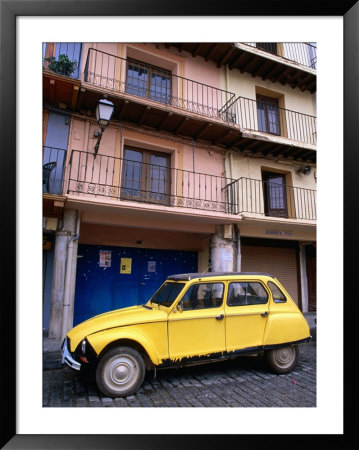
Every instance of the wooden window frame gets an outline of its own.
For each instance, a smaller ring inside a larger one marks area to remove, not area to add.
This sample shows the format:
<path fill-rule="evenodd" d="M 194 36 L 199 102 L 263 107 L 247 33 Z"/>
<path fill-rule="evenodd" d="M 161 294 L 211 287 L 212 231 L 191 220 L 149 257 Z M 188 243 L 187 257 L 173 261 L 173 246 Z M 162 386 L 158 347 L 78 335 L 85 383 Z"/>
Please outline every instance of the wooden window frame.
<path fill-rule="evenodd" d="M 256 98 L 257 104 L 258 126 L 259 131 L 269 134 L 281 136 L 281 110 L 279 104 L 279 99 L 265 96 L 257 93 Z M 271 131 L 271 123 L 269 119 L 269 114 L 268 107 L 276 107 L 276 120 L 275 124 L 278 132 Z M 259 129 L 259 103 L 264 106 L 262 110 L 264 113 L 265 129 Z"/>
<path fill-rule="evenodd" d="M 140 201 L 151 203 L 155 203 L 168 205 L 170 200 L 171 188 L 171 155 L 168 153 L 124 145 L 124 152 L 122 174 L 121 199 L 124 199 Z M 138 152 L 142 154 L 142 161 L 137 163 L 141 165 L 141 170 L 140 189 L 129 188 L 124 185 L 126 178 L 126 162 L 132 160 L 126 160 L 125 156 L 126 150 Z M 162 167 L 166 169 L 166 184 L 165 193 L 160 192 L 156 193 L 151 191 L 151 183 L 153 179 L 151 175 L 151 166 Z M 166 159 L 168 165 L 164 166 L 159 166 L 151 163 L 151 156 L 159 156 Z M 136 195 L 126 194 L 125 190 L 131 190 L 139 192 L 139 196 Z M 164 197 L 164 199 L 155 199 L 152 195 L 157 194 Z"/>
<path fill-rule="evenodd" d="M 129 65 L 138 66 L 136 67 L 142 68 L 147 70 L 146 86 L 145 90 L 145 94 L 143 97 L 151 100 L 166 104 L 170 104 L 172 95 L 172 71 L 146 63 L 140 61 L 132 58 L 127 58 L 126 73 L 126 92 L 130 85 L 129 80 L 128 71 L 129 73 Z M 152 72 L 156 72 L 161 75 L 165 75 L 168 76 L 169 84 L 169 88 L 168 95 L 166 94 L 166 102 L 162 101 L 155 98 L 153 98 L 151 89 L 152 87 Z"/>

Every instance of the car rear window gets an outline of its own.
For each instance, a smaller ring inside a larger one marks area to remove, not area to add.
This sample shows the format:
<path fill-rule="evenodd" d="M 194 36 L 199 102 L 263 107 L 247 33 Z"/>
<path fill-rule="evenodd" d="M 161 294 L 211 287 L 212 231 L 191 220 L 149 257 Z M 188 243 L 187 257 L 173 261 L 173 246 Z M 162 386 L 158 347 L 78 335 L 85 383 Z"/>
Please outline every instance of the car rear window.
<path fill-rule="evenodd" d="M 268 286 L 272 292 L 273 300 L 276 303 L 285 303 L 287 300 L 286 296 L 283 293 L 274 283 L 269 281 L 268 284 Z"/>

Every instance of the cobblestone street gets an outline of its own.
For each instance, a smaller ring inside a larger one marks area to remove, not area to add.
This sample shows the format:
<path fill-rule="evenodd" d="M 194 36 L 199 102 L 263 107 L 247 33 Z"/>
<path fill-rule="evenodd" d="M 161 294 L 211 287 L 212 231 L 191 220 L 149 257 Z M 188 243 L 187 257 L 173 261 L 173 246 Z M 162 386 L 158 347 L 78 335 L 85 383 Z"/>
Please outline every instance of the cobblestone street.
<path fill-rule="evenodd" d="M 148 373 L 142 386 L 137 393 L 129 397 L 112 399 L 101 394 L 93 381 L 81 377 L 78 373 L 68 369 L 60 368 L 58 354 L 54 356 L 49 355 L 44 360 L 43 385 L 43 407 L 50 407 L 316 407 L 316 342 L 299 345 L 300 355 L 299 362 L 294 371 L 286 375 L 275 375 L 268 370 L 262 358 L 244 357 L 234 360 L 179 369 L 169 369 L 158 371 L 155 378 L 153 372 Z"/>

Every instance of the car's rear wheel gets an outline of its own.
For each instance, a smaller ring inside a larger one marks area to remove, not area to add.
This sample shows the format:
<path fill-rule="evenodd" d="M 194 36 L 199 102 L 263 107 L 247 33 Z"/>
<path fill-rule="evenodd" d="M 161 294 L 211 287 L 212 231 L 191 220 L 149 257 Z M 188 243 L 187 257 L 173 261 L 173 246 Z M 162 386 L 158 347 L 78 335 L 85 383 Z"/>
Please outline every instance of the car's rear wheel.
<path fill-rule="evenodd" d="M 294 368 L 298 361 L 299 353 L 298 346 L 294 345 L 294 346 L 281 347 L 279 348 L 268 350 L 266 353 L 266 359 L 270 367 L 275 373 L 282 374 L 288 373 Z"/>
<path fill-rule="evenodd" d="M 138 351 L 130 347 L 117 347 L 104 354 L 96 369 L 96 382 L 101 392 L 106 395 L 112 397 L 122 397 L 130 395 L 136 391 L 142 384 L 145 374 L 145 364 L 142 356 Z"/>

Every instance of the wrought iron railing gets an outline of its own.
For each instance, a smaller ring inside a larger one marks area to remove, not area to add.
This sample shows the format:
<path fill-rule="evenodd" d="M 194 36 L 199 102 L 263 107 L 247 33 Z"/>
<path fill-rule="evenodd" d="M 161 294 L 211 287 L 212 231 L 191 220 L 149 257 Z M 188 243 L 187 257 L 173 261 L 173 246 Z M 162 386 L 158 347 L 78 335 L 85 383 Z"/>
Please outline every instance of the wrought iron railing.
<path fill-rule="evenodd" d="M 227 192 L 225 187 L 231 180 L 224 177 L 168 167 L 99 154 L 95 158 L 93 153 L 73 150 L 69 162 L 68 193 L 82 194 L 99 199 L 109 199 L 121 201 L 132 201 L 156 204 L 166 206 L 188 208 L 226 213 L 228 209 L 228 201 L 226 197 Z"/>
<path fill-rule="evenodd" d="M 234 181 L 229 182 L 225 187 L 226 195 L 228 202 L 228 212 L 232 214 L 251 213 L 266 216 L 278 217 L 291 219 L 312 220 L 316 220 L 316 191 L 299 187 L 295 187 L 267 181 L 242 177 Z"/>
<path fill-rule="evenodd" d="M 148 203 L 171 207 L 189 208 L 229 214 L 252 213 L 256 215 L 278 217 L 286 219 L 316 220 L 316 191 L 302 188 L 283 185 L 269 181 L 257 180 L 243 177 L 236 180 L 225 177 L 179 169 L 104 155 L 96 155 L 88 152 L 73 150 L 69 161 L 67 194 L 78 194 L 98 200 L 111 199 L 117 201 L 131 201 Z"/>
<path fill-rule="evenodd" d="M 234 123 L 239 124 L 242 130 L 258 131 L 274 135 L 285 137 L 291 140 L 316 145 L 316 117 L 309 115 L 282 108 L 274 104 L 242 97 L 239 97 L 222 112 L 225 119 Z"/>
<path fill-rule="evenodd" d="M 317 46 L 313 43 L 290 43 L 284 42 L 282 43 L 242 43 L 254 47 L 255 47 L 267 52 L 284 58 L 290 61 L 296 62 L 306 67 L 311 68 L 316 70 L 317 58 Z"/>
<path fill-rule="evenodd" d="M 84 81 L 104 88 L 148 99 L 198 114 L 213 118 L 224 118 L 221 113 L 228 103 L 234 100 L 235 94 L 221 89 L 176 75 L 167 70 L 144 63 L 119 57 L 108 53 L 90 48 L 88 52 L 84 72 Z"/>
<path fill-rule="evenodd" d="M 43 149 L 43 192 L 45 193 L 56 194 L 60 195 L 63 193 L 64 171 L 67 150 L 46 146 Z"/>

